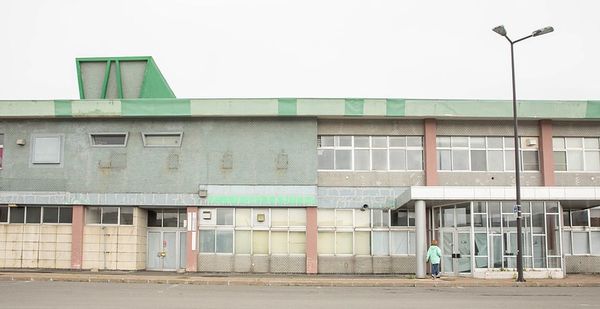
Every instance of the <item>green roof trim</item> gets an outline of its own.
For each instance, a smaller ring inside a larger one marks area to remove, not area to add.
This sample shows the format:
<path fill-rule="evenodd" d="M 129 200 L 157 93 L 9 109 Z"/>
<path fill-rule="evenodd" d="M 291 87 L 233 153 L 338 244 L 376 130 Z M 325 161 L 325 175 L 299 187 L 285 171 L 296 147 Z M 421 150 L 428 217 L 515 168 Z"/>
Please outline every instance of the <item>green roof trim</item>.
<path fill-rule="evenodd" d="M 428 100 L 406 99 L 336 99 L 290 98 L 238 99 L 186 99 L 167 98 L 163 99 L 77 100 L 35 101 L 0 101 L 0 119 L 11 118 L 102 117 L 167 117 L 172 116 L 195 117 L 273 117 L 287 116 L 327 118 L 357 117 L 380 118 L 412 118 L 465 119 L 471 118 L 480 119 L 512 119 L 512 102 L 507 100 Z M 518 101 L 519 118 L 525 119 L 600 120 L 600 100 L 592 101 Z"/>
<path fill-rule="evenodd" d="M 175 98 L 174 94 L 164 77 L 158 68 L 152 57 L 150 57 L 147 64 L 145 73 L 140 94 L 140 98 Z"/>

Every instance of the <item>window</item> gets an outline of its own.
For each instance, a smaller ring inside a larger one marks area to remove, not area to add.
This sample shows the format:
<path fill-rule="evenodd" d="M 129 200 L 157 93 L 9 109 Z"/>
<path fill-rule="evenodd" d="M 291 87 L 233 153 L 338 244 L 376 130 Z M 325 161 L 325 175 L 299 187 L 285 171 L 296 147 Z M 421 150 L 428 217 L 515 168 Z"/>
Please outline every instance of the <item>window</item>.
<path fill-rule="evenodd" d="M 2 134 L 0 134 L 0 169 L 2 169 L 3 155 L 3 149 L 4 139 L 4 135 Z"/>
<path fill-rule="evenodd" d="M 53 165 L 60 164 L 62 159 L 63 136 L 59 135 L 34 135 L 32 138 L 31 152 L 32 150 L 31 159 L 31 163 L 37 165 Z"/>
<path fill-rule="evenodd" d="M 554 137 L 553 142 L 554 166 L 556 171 L 600 171 L 600 139 L 595 137 L 594 138 L 568 137 Z"/>
<path fill-rule="evenodd" d="M 581 210 L 574 210 L 564 209 L 563 212 L 564 230 L 565 230 L 563 239 L 568 237 L 569 242 L 565 241 L 563 247 L 565 254 L 584 255 L 590 254 L 595 255 L 600 255 L 600 207 Z M 568 224 L 570 220 L 570 225 Z"/>
<path fill-rule="evenodd" d="M 90 136 L 91 145 L 95 147 L 126 147 L 128 137 L 128 133 L 91 133 Z"/>
<path fill-rule="evenodd" d="M 86 207 L 86 224 L 95 224 L 118 225 L 133 225 L 133 207 Z"/>
<path fill-rule="evenodd" d="M 164 209 L 148 209 L 148 220 L 147 227 L 185 227 L 185 222 L 187 219 L 187 210 L 184 208 L 168 208 Z"/>
<path fill-rule="evenodd" d="M 143 141 L 145 147 L 180 147 L 181 145 L 183 132 L 159 132 L 155 133 L 142 133 L 142 137 Z"/>
<path fill-rule="evenodd" d="M 32 224 L 49 223 L 61 223 L 70 224 L 72 221 L 72 211 L 71 207 L 61 206 L 31 206 L 9 207 L 5 205 L 0 205 L 0 223 Z"/>
<path fill-rule="evenodd" d="M 402 171 L 423 170 L 423 144 L 421 136 L 318 136 L 318 166 L 319 170 L 375 171 Z"/>
<path fill-rule="evenodd" d="M 489 137 L 445 136 L 438 136 L 436 140 L 437 142 L 437 158 L 438 170 L 443 171 L 509 171 L 514 170 L 514 139 L 511 137 Z M 522 164 L 521 169 L 525 171 L 535 171 L 539 170 L 538 146 L 538 137 L 521 137 L 520 155 Z"/>

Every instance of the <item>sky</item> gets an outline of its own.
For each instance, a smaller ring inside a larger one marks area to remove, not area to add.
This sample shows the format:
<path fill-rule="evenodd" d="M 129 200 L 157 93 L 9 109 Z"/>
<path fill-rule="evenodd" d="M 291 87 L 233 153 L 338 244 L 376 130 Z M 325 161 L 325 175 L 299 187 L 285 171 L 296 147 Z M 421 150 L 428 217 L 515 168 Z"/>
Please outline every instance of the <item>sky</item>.
<path fill-rule="evenodd" d="M 75 62 L 76 57 L 152 56 L 178 98 L 270 98 L 274 97 L 480 99 L 510 99 L 512 95 L 510 71 L 510 44 L 490 29 L 503 24 L 512 39 L 520 38 L 539 28 L 553 25 L 555 32 L 523 41 L 515 45 L 517 95 L 519 99 L 564 100 L 600 100 L 600 0 L 510 0 L 494 1 L 472 0 L 388 0 L 189 0 L 151 1 L 105 0 L 99 1 L 55 0 L 51 1 L 1 0 L 0 5 L 0 100 L 55 99 L 79 99 Z"/>

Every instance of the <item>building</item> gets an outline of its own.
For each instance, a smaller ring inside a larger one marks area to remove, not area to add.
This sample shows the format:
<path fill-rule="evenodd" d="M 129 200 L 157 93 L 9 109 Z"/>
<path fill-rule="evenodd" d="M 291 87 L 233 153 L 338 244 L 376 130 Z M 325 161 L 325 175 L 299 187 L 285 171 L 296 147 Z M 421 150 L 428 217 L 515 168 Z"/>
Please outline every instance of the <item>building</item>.
<path fill-rule="evenodd" d="M 177 99 L 151 57 L 77 59 L 81 100 L 0 101 L 0 268 L 28 268 L 152 270 L 216 272 L 329 273 L 424 273 L 424 251 L 429 240 L 438 239 L 443 252 L 442 267 L 443 274 L 485 277 L 512 276 L 516 255 L 516 223 L 514 213 L 514 147 L 511 102 L 486 100 L 336 99 Z M 562 277 L 565 273 L 600 272 L 600 208 L 600 167 L 600 101 L 523 101 L 519 103 L 524 221 L 524 263 L 527 276 Z"/>

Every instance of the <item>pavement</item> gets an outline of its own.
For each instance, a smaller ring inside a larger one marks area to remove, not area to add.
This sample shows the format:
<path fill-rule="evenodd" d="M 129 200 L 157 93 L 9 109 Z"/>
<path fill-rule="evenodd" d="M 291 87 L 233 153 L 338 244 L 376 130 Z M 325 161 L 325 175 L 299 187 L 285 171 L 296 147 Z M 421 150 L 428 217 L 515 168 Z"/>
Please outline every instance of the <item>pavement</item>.
<path fill-rule="evenodd" d="M 464 277 L 443 277 L 439 279 L 417 279 L 412 276 L 372 275 L 329 275 L 281 274 L 224 274 L 156 272 L 148 271 L 102 271 L 98 272 L 84 271 L 30 270 L 17 269 L 13 270 L 3 269 L 0 273 L 0 281 L 47 281 L 80 282 L 133 283 L 146 283 L 169 284 L 243 286 L 308 286 L 331 287 L 600 287 L 600 275 L 569 275 L 563 279 L 529 279 L 525 282 L 516 282 L 511 279 L 479 279 Z"/>

